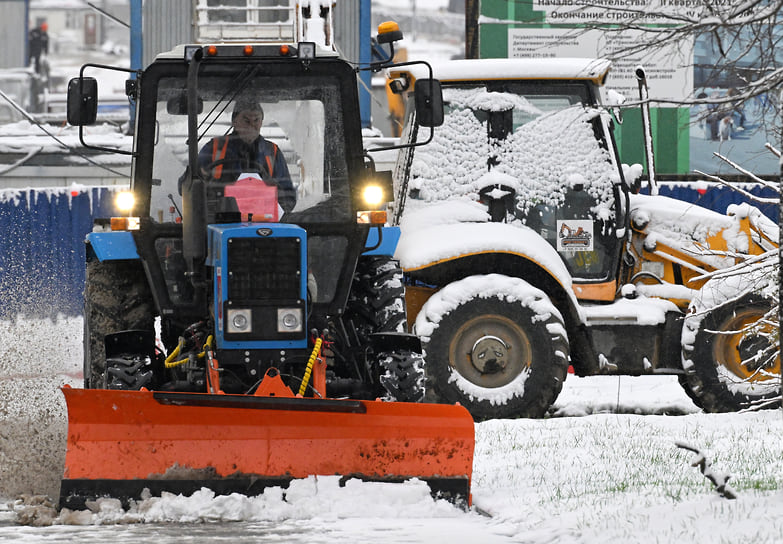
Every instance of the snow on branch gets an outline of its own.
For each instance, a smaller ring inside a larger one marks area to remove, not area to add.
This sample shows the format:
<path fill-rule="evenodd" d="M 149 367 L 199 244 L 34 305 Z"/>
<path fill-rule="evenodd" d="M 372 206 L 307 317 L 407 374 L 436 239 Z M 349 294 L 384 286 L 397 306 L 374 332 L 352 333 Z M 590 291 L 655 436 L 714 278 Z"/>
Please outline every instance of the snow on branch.
<path fill-rule="evenodd" d="M 701 472 L 715 487 L 720 496 L 729 499 L 736 499 L 737 496 L 734 490 L 729 486 L 728 482 L 731 477 L 730 474 L 714 470 L 704 454 L 700 449 L 682 442 L 676 441 L 675 444 L 678 447 L 695 453 L 696 457 L 691 466 L 699 468 Z"/>

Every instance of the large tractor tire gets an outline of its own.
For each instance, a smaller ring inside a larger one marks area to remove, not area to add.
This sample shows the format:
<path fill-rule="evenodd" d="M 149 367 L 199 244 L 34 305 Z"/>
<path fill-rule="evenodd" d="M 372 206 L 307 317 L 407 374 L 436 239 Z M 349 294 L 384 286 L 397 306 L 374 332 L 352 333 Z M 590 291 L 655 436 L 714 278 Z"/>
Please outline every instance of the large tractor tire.
<path fill-rule="evenodd" d="M 407 317 L 404 296 L 403 274 L 398 262 L 387 256 L 367 256 L 359 259 L 354 276 L 353 284 L 343 319 L 349 329 L 355 331 L 354 349 L 345 344 L 336 348 L 343 353 L 353 353 L 357 363 L 367 355 L 367 348 L 370 344 L 370 335 L 374 333 L 407 333 Z M 371 364 L 375 366 L 374 372 L 379 380 L 377 394 L 388 400 L 410 402 L 420 402 L 424 396 L 424 367 L 421 355 L 402 347 L 398 350 L 388 350 L 370 354 Z M 351 343 L 350 333 L 343 343 Z M 374 375 L 366 379 L 375 379 Z"/>
<path fill-rule="evenodd" d="M 107 388 L 107 365 L 104 339 L 107 334 L 133 329 L 140 330 L 154 330 L 154 306 L 152 297 L 142 265 L 137 262 L 120 262 L 91 260 L 87 263 L 86 272 L 84 318 L 84 387 L 88 389 Z"/>
<path fill-rule="evenodd" d="M 448 285 L 436 293 L 425 303 L 416 319 L 415 331 L 423 341 L 427 379 L 427 397 L 429 401 L 452 404 L 458 402 L 467 408 L 476 421 L 498 418 L 543 417 L 560 392 L 567 373 L 569 346 L 562 316 L 544 293 L 522 279 L 493 274 L 484 276 L 472 276 Z"/>
<path fill-rule="evenodd" d="M 745 292 L 742 286 L 748 283 L 740 277 L 709 280 L 691 302 L 683 327 L 682 338 L 682 364 L 686 373 L 681 383 L 696 404 L 706 412 L 729 412 L 754 407 L 774 408 L 780 406 L 780 383 L 781 369 L 778 348 L 778 329 L 772 321 L 773 301 L 758 294 Z"/>

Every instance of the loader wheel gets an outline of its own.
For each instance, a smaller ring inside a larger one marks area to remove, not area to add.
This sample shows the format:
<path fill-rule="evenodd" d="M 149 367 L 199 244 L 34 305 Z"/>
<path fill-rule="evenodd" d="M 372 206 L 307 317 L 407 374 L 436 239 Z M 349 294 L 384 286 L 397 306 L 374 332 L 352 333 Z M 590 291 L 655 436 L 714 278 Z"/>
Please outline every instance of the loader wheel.
<path fill-rule="evenodd" d="M 771 300 L 752 293 L 742 295 L 737 280 L 726 279 L 709 281 L 691 303 L 682 331 L 682 362 L 685 373 L 686 391 L 705 412 L 729 412 L 751 407 L 776 408 L 780 406 L 780 384 L 781 368 L 778 350 L 778 328 L 772 312 L 773 304 Z"/>
<path fill-rule="evenodd" d="M 384 399 L 389 401 L 406 402 L 423 402 L 425 394 L 424 358 L 421 354 L 407 351 L 401 351 L 392 353 L 384 353 L 379 355 L 380 365 L 383 371 L 380 377 L 381 384 L 387 392 Z"/>
<path fill-rule="evenodd" d="M 459 403 L 466 407 L 477 421 L 497 418 L 542 417 L 561 391 L 567 372 L 569 347 L 562 316 L 544 293 L 521 279 L 494 274 L 487 276 L 473 276 L 450 284 L 432 296 L 422 308 L 416 320 L 415 331 L 422 339 L 425 355 L 428 400 L 443 403 Z"/>
<path fill-rule="evenodd" d="M 107 334 L 131 329 L 154 330 L 154 309 L 152 297 L 142 265 L 138 262 L 92 261 L 87 262 L 86 270 L 84 321 L 84 387 L 88 389 L 106 388 L 107 384 L 106 369 L 107 368 L 104 339 Z"/>

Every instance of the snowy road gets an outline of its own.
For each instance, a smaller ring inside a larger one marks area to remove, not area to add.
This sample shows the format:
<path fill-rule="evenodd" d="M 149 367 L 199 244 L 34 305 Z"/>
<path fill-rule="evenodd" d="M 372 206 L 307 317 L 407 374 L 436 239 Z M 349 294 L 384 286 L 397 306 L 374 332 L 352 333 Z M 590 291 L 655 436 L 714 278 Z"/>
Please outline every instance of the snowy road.
<path fill-rule="evenodd" d="M 16 324 L 0 323 L 0 498 L 0 542 L 202 542 L 281 542 L 335 543 L 340 542 L 427 543 L 562 542 L 566 543 L 649 542 L 779 542 L 783 529 L 779 513 L 783 505 L 783 460 L 780 456 L 783 416 L 780 411 L 744 414 L 700 414 L 672 377 L 569 377 L 549 419 L 495 421 L 478 424 L 472 489 L 474 509 L 467 513 L 443 501 L 433 501 L 424 483 L 382 484 L 351 482 L 341 489 L 334 477 L 298 481 L 288 491 L 270 490 L 258 499 L 241 496 L 215 497 L 206 490 L 193 496 L 150 499 L 127 513 L 111 501 L 102 501 L 90 512 L 61 513 L 57 519 L 52 508 L 22 504 L 21 494 L 55 495 L 62 468 L 65 416 L 58 385 L 66 381 L 77 383 L 81 362 L 81 319 L 61 319 L 56 323 L 21 319 Z M 692 465 L 692 454 L 676 448 L 675 441 L 684 441 L 704 449 L 716 469 L 733 473 L 732 484 L 740 498 L 731 502 L 720 498 Z M 20 523 L 40 523 L 40 528 Z"/>

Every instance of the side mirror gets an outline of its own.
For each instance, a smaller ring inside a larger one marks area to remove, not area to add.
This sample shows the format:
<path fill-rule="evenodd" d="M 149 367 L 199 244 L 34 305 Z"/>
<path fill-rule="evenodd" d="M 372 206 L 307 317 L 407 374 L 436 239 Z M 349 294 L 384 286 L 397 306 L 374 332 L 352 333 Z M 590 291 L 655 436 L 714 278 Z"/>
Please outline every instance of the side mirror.
<path fill-rule="evenodd" d="M 97 102 L 98 92 L 97 79 L 90 77 L 84 77 L 80 78 L 74 78 L 69 81 L 67 92 L 67 119 L 68 123 L 74 126 L 81 126 L 94 124 L 97 118 Z"/>
<path fill-rule="evenodd" d="M 418 123 L 422 126 L 431 127 L 442 126 L 444 119 L 443 104 L 441 82 L 436 79 L 418 79 L 415 84 L 415 106 Z"/>

